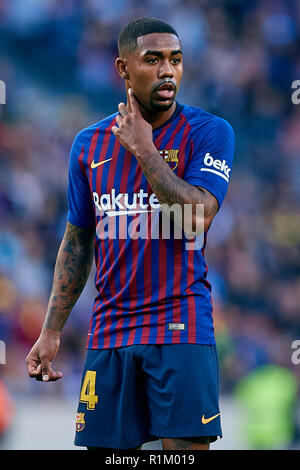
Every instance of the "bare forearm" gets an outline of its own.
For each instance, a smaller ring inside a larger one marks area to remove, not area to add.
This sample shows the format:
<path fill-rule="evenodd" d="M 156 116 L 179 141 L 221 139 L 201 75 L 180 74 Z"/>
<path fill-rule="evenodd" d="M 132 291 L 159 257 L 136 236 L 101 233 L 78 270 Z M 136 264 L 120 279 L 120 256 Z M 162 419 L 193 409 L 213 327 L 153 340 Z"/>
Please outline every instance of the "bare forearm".
<path fill-rule="evenodd" d="M 74 226 L 68 223 L 65 234 L 59 249 L 56 262 L 53 279 L 53 283 L 44 324 L 42 329 L 51 329 L 59 332 L 63 327 L 72 309 L 79 297 L 86 283 L 89 276 L 93 260 L 93 245 L 94 231 L 89 229 L 83 229 Z"/>
<path fill-rule="evenodd" d="M 176 175 L 161 157 L 157 151 L 152 151 L 145 159 L 145 156 L 137 156 L 140 165 L 153 191 L 161 204 L 171 206 L 175 204 L 179 204 L 182 210 L 182 214 L 184 214 L 184 209 L 189 205 L 191 209 L 192 225 L 196 231 L 201 231 L 206 230 L 217 211 L 218 207 L 216 203 L 208 192 L 202 188 L 194 186 L 184 180 Z M 196 206 L 203 204 L 203 210 L 198 213 L 203 215 L 197 218 Z M 186 225 L 182 217 L 182 227 Z M 191 226 L 189 221 L 189 226 Z"/>

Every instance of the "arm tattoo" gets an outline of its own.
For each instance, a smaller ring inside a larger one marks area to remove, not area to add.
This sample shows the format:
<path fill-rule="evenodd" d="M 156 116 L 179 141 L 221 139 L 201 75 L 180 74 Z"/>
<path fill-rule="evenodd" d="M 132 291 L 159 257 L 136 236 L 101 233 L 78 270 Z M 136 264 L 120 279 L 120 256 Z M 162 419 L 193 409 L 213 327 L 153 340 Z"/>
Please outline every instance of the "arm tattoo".
<path fill-rule="evenodd" d="M 174 204 L 178 204 L 182 205 L 186 203 L 191 203 L 199 201 L 198 189 L 177 176 L 169 167 L 166 162 L 162 159 L 159 153 L 154 153 L 147 158 L 140 162 L 141 167 L 148 181 L 161 204 L 166 204 L 170 205 Z"/>
<path fill-rule="evenodd" d="M 218 204 L 216 199 L 210 192 L 203 188 L 194 186 L 176 175 L 162 158 L 158 152 L 150 155 L 147 159 L 143 158 L 138 158 L 141 167 L 153 191 L 161 204 L 166 204 L 170 206 L 174 204 L 179 204 L 183 209 L 185 204 L 193 204 L 193 215 L 195 212 L 196 204 L 204 204 L 204 215 L 209 228 L 213 218 L 218 211 Z"/>
<path fill-rule="evenodd" d="M 93 259 L 93 242 L 95 229 L 85 228 L 79 228 L 68 223 L 63 239 L 58 252 L 54 273 L 52 289 L 49 300 L 47 312 L 43 327 L 60 331 L 67 319 L 74 305 L 78 299 L 86 283 L 90 273 Z"/>

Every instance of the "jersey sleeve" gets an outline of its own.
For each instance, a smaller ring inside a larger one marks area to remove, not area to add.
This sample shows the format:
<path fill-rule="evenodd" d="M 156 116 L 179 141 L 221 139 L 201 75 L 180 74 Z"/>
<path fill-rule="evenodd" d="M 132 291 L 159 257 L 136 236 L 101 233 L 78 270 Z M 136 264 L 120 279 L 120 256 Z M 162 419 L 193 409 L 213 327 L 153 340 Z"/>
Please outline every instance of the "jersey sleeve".
<path fill-rule="evenodd" d="M 90 187 L 86 176 L 80 166 L 79 160 L 83 152 L 83 146 L 79 133 L 76 137 L 72 145 L 70 153 L 68 179 L 68 209 L 67 220 L 73 225 L 83 228 L 95 227 L 95 216 Z"/>
<path fill-rule="evenodd" d="M 230 179 L 234 156 L 235 140 L 233 129 L 227 121 L 221 118 L 217 117 L 213 119 L 205 133 L 201 132 L 195 128 L 192 134 L 193 153 L 184 175 L 184 180 L 193 185 L 203 187 L 212 193 L 216 198 L 220 209 L 225 197 L 228 187 Z"/>

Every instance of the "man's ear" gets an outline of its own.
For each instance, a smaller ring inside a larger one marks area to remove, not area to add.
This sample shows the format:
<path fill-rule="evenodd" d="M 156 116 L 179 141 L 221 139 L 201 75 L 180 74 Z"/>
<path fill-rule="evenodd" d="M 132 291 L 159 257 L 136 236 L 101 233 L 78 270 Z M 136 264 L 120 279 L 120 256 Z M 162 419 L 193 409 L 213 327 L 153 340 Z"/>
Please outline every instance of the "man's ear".
<path fill-rule="evenodd" d="M 125 80 L 129 80 L 130 78 L 128 73 L 127 60 L 126 58 L 122 58 L 118 57 L 115 61 L 115 66 L 121 78 L 122 78 Z"/>

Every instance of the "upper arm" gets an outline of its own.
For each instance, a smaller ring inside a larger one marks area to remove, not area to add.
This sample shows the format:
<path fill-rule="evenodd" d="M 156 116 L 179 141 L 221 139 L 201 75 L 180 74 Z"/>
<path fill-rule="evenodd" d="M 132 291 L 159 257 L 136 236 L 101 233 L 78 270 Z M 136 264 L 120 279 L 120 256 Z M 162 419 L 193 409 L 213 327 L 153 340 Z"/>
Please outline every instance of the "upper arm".
<path fill-rule="evenodd" d="M 208 122 L 204 130 L 201 128 L 192 128 L 192 135 L 191 148 L 192 154 L 184 175 L 184 180 L 197 187 L 206 193 L 209 208 L 211 213 L 215 215 L 221 207 L 229 185 L 230 180 L 234 154 L 234 134 L 232 128 L 228 122 L 223 119 L 216 117 Z"/>
<path fill-rule="evenodd" d="M 87 256 L 92 254 L 92 250 L 94 242 L 95 234 L 95 227 L 89 227 L 85 228 L 76 226 L 67 221 L 65 232 L 63 239 L 63 251 L 74 254 L 84 251 Z"/>

